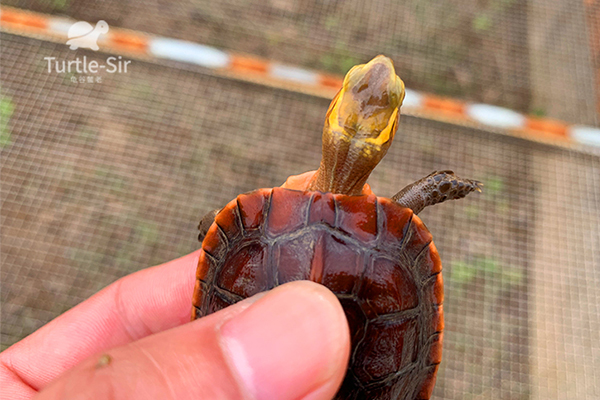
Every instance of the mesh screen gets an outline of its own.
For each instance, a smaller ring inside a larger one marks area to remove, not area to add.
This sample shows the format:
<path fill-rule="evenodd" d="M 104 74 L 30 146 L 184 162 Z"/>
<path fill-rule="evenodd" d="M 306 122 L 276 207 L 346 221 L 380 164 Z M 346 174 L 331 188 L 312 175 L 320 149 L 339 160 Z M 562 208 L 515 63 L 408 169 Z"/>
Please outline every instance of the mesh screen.
<path fill-rule="evenodd" d="M 198 248 L 196 226 L 200 216 L 245 191 L 282 184 L 287 176 L 317 168 L 320 156 L 320 130 L 329 101 L 304 95 L 216 77 L 203 70 L 176 65 L 135 61 L 128 74 L 104 74 L 100 83 L 73 83 L 69 74 L 47 73 L 46 55 L 65 61 L 84 54 L 90 59 L 105 60 L 105 54 L 70 50 L 67 46 L 2 33 L 0 68 L 2 72 L 2 214 L 2 343 L 3 349 L 125 274 L 175 258 Z M 389 195 L 435 169 L 448 169 L 486 183 L 484 193 L 424 210 L 422 217 L 434 236 L 444 264 L 446 325 L 444 355 L 434 399 L 596 399 L 600 397 L 600 166 L 600 157 L 463 127 L 404 116 L 394 144 L 369 181 L 378 195 Z M 61 12 L 83 20 L 106 19 L 110 24 L 210 44 L 338 73 L 380 52 L 393 57 L 409 87 L 528 110 L 541 106 L 547 114 L 577 122 L 597 124 L 592 62 L 585 30 L 575 31 L 571 25 L 586 18 L 582 2 L 545 3 L 514 0 L 482 2 L 457 1 L 441 3 L 430 1 L 361 3 L 357 1 L 303 2 L 276 0 L 260 5 L 229 1 L 216 3 L 68 2 L 21 2 L 17 5 L 45 12 Z M 561 18 L 564 34 L 553 43 L 566 51 L 552 64 L 538 53 L 550 47 L 544 29 L 556 31 L 531 13 L 542 8 L 545 19 Z M 543 80 L 554 85 L 544 93 Z M 581 66 L 567 74 L 569 64 Z"/>
<path fill-rule="evenodd" d="M 43 12 L 66 15 L 78 20 L 97 21 L 100 17 L 112 25 L 205 44 L 342 75 L 352 66 L 382 53 L 392 58 L 407 87 L 549 116 L 577 123 L 600 124 L 593 82 L 600 65 L 600 45 L 589 46 L 591 39 L 598 42 L 600 35 L 590 36 L 588 32 L 600 32 L 600 2 L 593 0 L 406 0 L 380 0 L 367 2 L 360 0 L 245 0 L 152 2 L 139 0 L 66 1 L 62 0 L 4 0 L 5 4 Z"/>

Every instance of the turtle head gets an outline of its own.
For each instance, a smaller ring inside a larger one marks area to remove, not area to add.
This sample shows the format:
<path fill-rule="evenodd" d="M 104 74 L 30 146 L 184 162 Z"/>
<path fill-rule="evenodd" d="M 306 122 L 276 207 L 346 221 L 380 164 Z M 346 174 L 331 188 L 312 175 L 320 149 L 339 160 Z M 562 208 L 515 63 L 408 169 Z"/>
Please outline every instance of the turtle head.
<path fill-rule="evenodd" d="M 396 74 L 392 61 L 383 55 L 379 55 L 367 63 L 353 67 L 345 77 L 342 88 L 331 102 L 326 118 L 323 134 L 323 152 L 321 165 L 309 188 L 318 191 L 350 194 L 359 194 L 369 175 L 386 153 L 394 137 L 397 127 L 400 107 L 405 96 L 404 83 Z"/>
<path fill-rule="evenodd" d="M 383 55 L 379 55 L 366 64 L 354 66 L 346 75 L 341 91 L 331 103 L 328 114 L 326 124 L 331 129 L 337 130 L 353 140 L 360 141 L 376 146 L 389 146 L 394 136 L 398 118 L 399 110 L 405 95 L 404 85 L 401 79 L 396 75 L 392 61 Z"/>

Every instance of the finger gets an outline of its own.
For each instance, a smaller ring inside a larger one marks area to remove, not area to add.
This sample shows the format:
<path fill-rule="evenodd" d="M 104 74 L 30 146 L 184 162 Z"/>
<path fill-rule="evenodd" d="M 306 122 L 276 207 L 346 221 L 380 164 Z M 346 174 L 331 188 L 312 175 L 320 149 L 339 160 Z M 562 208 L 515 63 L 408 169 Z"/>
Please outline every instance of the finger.
<path fill-rule="evenodd" d="M 330 291 L 320 285 L 302 280 L 284 285 L 262 295 L 239 303 L 217 313 L 185 325 L 153 335 L 88 359 L 65 374 L 38 395 L 37 400 L 72 399 L 195 399 L 320 400 L 331 399 L 339 387 L 347 367 L 349 352 L 349 330 L 341 305 Z"/>
<path fill-rule="evenodd" d="M 183 324 L 190 319 L 191 301 L 199 253 L 198 251 L 159 266 L 140 271 L 119 280 L 54 320 L 37 331 L 0 354 L 0 379 L 3 389 L 15 394 L 33 390 L 38 390 L 62 373 L 91 355 L 106 349 L 123 345 L 149 335 Z"/>

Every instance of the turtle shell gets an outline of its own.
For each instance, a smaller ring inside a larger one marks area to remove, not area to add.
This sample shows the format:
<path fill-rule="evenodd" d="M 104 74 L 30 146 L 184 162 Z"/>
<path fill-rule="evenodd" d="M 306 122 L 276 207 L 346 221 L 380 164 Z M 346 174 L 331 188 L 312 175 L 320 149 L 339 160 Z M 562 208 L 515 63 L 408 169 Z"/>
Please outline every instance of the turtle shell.
<path fill-rule="evenodd" d="M 443 287 L 440 259 L 429 232 L 423 223 L 410 209 L 401 207 L 389 199 L 368 195 L 352 196 L 278 188 L 257 190 L 237 197 L 217 215 L 202 244 L 193 303 L 192 319 L 208 315 L 255 294 L 294 280 L 310 280 L 323 284 L 333 291 L 343 306 L 350 326 L 352 348 L 347 375 L 335 399 L 429 399 L 434 386 L 442 351 L 443 311 Z"/>

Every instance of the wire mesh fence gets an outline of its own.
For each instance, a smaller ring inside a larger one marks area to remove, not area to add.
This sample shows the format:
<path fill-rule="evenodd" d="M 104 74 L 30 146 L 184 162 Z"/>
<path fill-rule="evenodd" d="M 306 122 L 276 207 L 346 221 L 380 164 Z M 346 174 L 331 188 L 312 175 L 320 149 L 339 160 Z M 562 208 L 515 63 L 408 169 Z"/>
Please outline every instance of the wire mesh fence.
<path fill-rule="evenodd" d="M 101 74 L 101 79 L 76 74 L 48 72 L 45 56 L 67 61 L 83 56 L 102 63 L 107 55 L 3 33 L 0 63 L 2 74 L 2 266 L 2 345 L 4 349 L 123 275 L 197 250 L 196 225 L 203 213 L 222 205 L 241 192 L 281 184 L 287 176 L 317 168 L 320 157 L 320 135 L 328 100 L 214 76 L 204 70 L 167 63 L 134 61 L 127 73 Z M 486 183 L 483 194 L 425 210 L 421 216 L 433 234 L 444 264 L 446 329 L 444 353 L 434 399 L 595 399 L 600 397 L 600 156 L 558 148 L 483 131 L 414 117 L 403 117 L 395 142 L 369 182 L 378 195 L 386 196 L 436 169 L 449 169 Z M 537 2 L 511 1 L 485 3 L 416 1 L 409 4 L 274 0 L 259 6 L 250 2 L 190 3 L 94 2 L 21 2 L 16 5 L 46 12 L 61 12 L 89 22 L 104 18 L 114 25 L 197 41 L 339 73 L 379 52 L 393 56 L 401 76 L 417 87 L 531 111 L 540 101 L 551 115 L 557 104 L 575 102 L 583 107 L 566 107 L 569 121 L 598 124 L 593 86 L 593 60 L 586 58 L 587 34 L 568 31 L 577 57 L 559 61 L 551 70 L 532 71 L 531 16 L 525 12 Z M 556 72 L 554 92 L 540 92 L 533 82 Z M 560 74 L 571 62 L 582 65 L 574 75 L 581 93 L 569 86 L 572 78 Z M 584 3 L 574 2 L 568 16 L 585 18 Z M 563 7 L 558 2 L 547 5 L 547 15 L 554 15 Z"/>
<path fill-rule="evenodd" d="M 58 0 L 5 0 L 5 4 L 43 12 L 69 16 L 77 20 L 96 21 L 100 18 L 115 26 L 201 43 L 301 66 L 342 74 L 352 66 L 382 53 L 392 58 L 409 88 L 467 99 L 585 124 L 599 124 L 597 96 L 592 83 L 600 66 L 596 33 L 600 28 L 600 6 L 597 1 L 567 0 L 444 0 L 410 0 L 406 1 L 380 0 L 366 3 L 360 0 L 273 0 L 265 1 L 227 0 L 216 2 L 193 0 L 170 2 L 151 2 L 136 0 L 70 1 Z"/>

